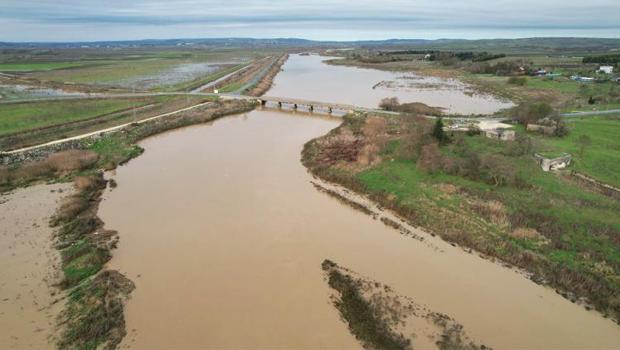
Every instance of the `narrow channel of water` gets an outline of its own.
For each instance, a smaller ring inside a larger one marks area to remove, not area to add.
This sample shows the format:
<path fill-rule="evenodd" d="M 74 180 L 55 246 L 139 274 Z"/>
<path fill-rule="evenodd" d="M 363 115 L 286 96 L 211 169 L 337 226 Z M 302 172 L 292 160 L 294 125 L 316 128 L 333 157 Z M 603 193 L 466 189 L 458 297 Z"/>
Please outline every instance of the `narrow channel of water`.
<path fill-rule="evenodd" d="M 370 278 L 381 282 L 435 311 L 448 314 L 464 325 L 466 332 L 474 339 L 498 349 L 578 349 L 586 348 L 611 349 L 620 344 L 620 327 L 597 314 L 567 301 L 549 289 L 536 285 L 519 274 L 425 235 L 428 244 L 404 236 L 371 217 L 347 207 L 311 186 L 311 177 L 299 161 L 303 144 L 337 126 L 339 120 L 265 110 L 226 118 L 207 124 L 177 130 L 152 137 L 142 142 L 145 154 L 118 169 L 114 176 L 119 186 L 104 196 L 99 212 L 108 229 L 119 230 L 121 239 L 110 266 L 126 274 L 137 284 L 126 309 L 128 334 L 122 347 L 141 349 L 167 348 L 268 349 L 350 349 L 359 347 L 329 300 L 329 289 L 321 271 L 321 262 L 327 258 Z"/>

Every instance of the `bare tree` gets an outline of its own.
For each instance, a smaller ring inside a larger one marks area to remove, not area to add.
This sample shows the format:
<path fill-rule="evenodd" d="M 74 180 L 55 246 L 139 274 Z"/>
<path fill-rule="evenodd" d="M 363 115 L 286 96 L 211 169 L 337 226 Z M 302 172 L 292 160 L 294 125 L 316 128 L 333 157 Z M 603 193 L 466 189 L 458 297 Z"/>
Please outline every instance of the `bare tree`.
<path fill-rule="evenodd" d="M 389 111 L 395 111 L 400 105 L 399 101 L 397 97 L 390 97 L 388 98 L 383 98 L 379 104 L 379 108 Z"/>

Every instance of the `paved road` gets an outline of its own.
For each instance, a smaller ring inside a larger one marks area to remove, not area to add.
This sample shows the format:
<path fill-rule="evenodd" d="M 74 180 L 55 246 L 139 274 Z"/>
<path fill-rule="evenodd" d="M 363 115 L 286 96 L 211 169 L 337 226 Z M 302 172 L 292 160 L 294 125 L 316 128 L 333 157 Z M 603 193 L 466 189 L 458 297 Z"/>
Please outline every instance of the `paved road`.
<path fill-rule="evenodd" d="M 570 117 L 591 116 L 599 115 L 616 114 L 620 114 L 620 109 L 612 109 L 608 110 L 592 111 L 572 112 L 559 114 L 563 117 Z"/>
<path fill-rule="evenodd" d="M 249 64 L 236 70 L 221 77 L 205 84 L 195 89 L 191 90 L 191 93 L 198 93 L 219 83 L 219 82 L 223 81 L 233 75 L 249 68 L 253 66 L 256 63 L 251 63 Z"/>

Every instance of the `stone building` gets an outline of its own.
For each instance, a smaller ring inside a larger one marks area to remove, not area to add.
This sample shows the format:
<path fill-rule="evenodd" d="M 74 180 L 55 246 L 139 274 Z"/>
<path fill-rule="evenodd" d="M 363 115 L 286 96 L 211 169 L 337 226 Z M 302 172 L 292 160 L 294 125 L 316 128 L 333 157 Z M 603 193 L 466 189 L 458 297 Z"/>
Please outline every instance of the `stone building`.
<path fill-rule="evenodd" d="M 572 155 L 565 153 L 557 157 L 546 157 L 538 153 L 534 155 L 536 160 L 543 170 L 544 171 L 556 170 L 565 168 L 565 167 L 569 166 L 572 159 Z"/>
<path fill-rule="evenodd" d="M 511 129 L 501 128 L 494 128 L 496 129 L 491 129 L 485 130 L 485 137 L 505 141 L 510 141 L 515 140 L 515 135 L 516 137 L 515 131 Z"/>

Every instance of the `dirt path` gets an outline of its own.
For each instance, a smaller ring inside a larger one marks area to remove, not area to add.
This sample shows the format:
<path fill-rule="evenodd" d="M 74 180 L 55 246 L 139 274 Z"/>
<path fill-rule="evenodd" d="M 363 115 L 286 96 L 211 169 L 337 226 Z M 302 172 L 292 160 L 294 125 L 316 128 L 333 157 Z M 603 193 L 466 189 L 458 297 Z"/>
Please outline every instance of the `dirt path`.
<path fill-rule="evenodd" d="M 47 223 L 58 205 L 60 198 L 64 197 L 71 188 L 70 184 L 54 184 L 52 185 L 39 185 L 18 190 L 0 197 L 0 330 L 0 349 L 25 348 L 49 348 L 53 346 L 49 338 L 53 331 L 56 316 L 62 308 L 62 302 L 54 303 L 58 296 L 54 296 L 58 290 L 51 286 L 59 277 L 59 255 L 52 245 L 52 230 Z"/>

